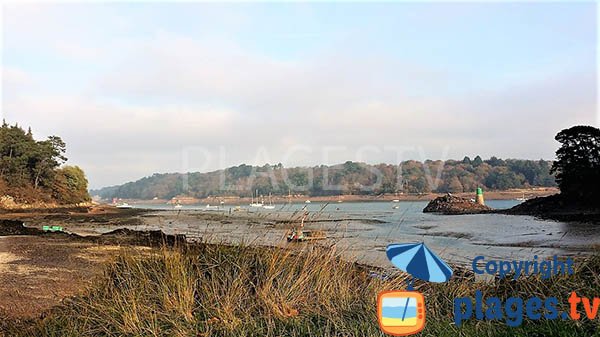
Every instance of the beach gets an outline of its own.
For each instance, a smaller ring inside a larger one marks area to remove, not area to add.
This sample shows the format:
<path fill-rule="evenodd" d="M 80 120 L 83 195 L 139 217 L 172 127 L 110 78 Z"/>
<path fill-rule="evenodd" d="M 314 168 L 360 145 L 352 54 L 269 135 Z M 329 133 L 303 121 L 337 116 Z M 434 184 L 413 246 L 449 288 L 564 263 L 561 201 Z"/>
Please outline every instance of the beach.
<path fill-rule="evenodd" d="M 68 211 L 42 210 L 0 214 L 0 241 L 0 281 L 3 285 L 0 295 L 0 317 L 10 324 L 27 320 L 37 320 L 58 307 L 63 308 L 74 299 L 82 306 L 89 291 L 98 292 L 98 282 L 112 279 L 106 268 L 119 268 L 122 259 L 134 264 L 126 268 L 143 268 L 133 261 L 153 261 L 157 258 L 171 260 L 172 251 L 160 247 L 175 247 L 187 241 L 196 249 L 229 249 L 247 251 L 242 247 L 256 248 L 259 255 L 272 250 L 276 256 L 301 256 L 314 254 L 315 249 L 322 249 L 327 259 L 339 256 L 353 267 L 373 275 L 402 275 L 390 265 L 385 254 L 385 245 L 396 242 L 425 242 L 454 267 L 467 271 L 474 256 L 482 254 L 490 258 L 520 260 L 536 255 L 542 259 L 554 255 L 574 257 L 578 261 L 586 261 L 594 252 L 599 243 L 589 235 L 594 231 L 589 226 L 540 220 L 531 217 L 496 214 L 449 216 L 420 213 L 425 202 L 320 203 L 281 205 L 272 210 L 246 208 L 237 211 L 225 206 L 218 210 L 187 206 L 180 209 L 119 209 L 105 204 L 83 211 L 74 208 Z M 299 243 L 286 241 L 286 235 L 291 228 L 298 228 L 304 219 L 304 230 L 322 230 L 328 235 L 325 240 Z M 45 226 L 62 226 L 63 232 L 48 233 L 40 230 Z M 489 201 L 497 206 L 509 207 L 513 202 L 505 200 Z M 294 312 L 300 305 L 296 304 L 284 310 L 284 316 Z M 287 266 L 282 263 L 272 267 L 287 271 Z M 127 275 L 122 282 L 134 282 Z M 188 248 L 180 253 L 189 256 Z M 502 230 L 501 224 L 512 228 Z"/>

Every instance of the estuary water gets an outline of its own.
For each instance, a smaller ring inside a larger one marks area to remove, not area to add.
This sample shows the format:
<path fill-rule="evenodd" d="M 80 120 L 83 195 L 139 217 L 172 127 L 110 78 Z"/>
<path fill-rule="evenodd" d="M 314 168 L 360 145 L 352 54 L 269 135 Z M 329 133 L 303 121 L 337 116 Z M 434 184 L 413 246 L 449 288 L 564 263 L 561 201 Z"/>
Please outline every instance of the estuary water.
<path fill-rule="evenodd" d="M 254 219 L 255 224 L 269 224 L 271 229 L 261 231 L 257 226 L 250 230 L 245 226 L 229 225 L 224 221 L 207 224 L 213 240 L 232 242 L 249 239 L 254 243 L 271 245 L 273 241 L 281 238 L 281 233 L 274 224 L 287 221 L 298 224 L 303 214 L 307 214 L 306 228 L 324 230 L 328 236 L 327 244 L 333 244 L 361 262 L 378 265 L 385 265 L 385 248 L 389 243 L 423 242 L 450 262 L 468 264 L 475 256 L 482 255 L 489 259 L 518 260 L 532 260 L 537 255 L 540 259 L 554 255 L 567 256 L 592 253 L 600 244 L 600 237 L 591 225 L 542 220 L 529 216 L 518 216 L 495 214 L 455 215 L 451 216 L 421 212 L 428 201 L 404 201 L 396 203 L 389 202 L 297 203 L 275 205 L 274 210 L 247 206 L 229 206 L 186 205 L 175 211 L 171 205 L 134 204 L 134 207 L 169 211 L 168 214 L 222 214 L 233 219 Z M 198 229 L 188 223 L 172 221 L 169 228 L 160 228 L 169 232 L 175 228 L 178 233 L 190 234 Z M 506 209 L 518 204 L 517 200 L 488 200 L 486 204 L 495 209 Z"/>

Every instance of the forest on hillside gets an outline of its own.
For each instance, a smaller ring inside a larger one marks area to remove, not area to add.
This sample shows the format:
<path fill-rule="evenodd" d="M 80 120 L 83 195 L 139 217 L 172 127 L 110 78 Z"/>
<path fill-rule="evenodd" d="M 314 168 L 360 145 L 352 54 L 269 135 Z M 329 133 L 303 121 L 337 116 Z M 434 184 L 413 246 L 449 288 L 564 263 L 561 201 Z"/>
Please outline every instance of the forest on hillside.
<path fill-rule="evenodd" d="M 78 166 L 61 166 L 67 159 L 65 155 L 66 145 L 59 136 L 51 136 L 44 140 L 35 140 L 30 128 L 26 131 L 18 125 L 8 125 L 4 120 L 0 129 L 0 196 L 2 204 L 11 203 L 22 204 L 26 203 L 45 202 L 61 204 L 75 204 L 91 200 L 86 187 L 88 183 L 84 173 Z"/>
<path fill-rule="evenodd" d="M 422 162 L 412 160 L 403 162 L 399 165 L 387 164 L 372 165 L 349 161 L 340 165 L 325 166 L 285 168 L 282 164 L 258 166 L 242 165 L 207 173 L 177 173 L 157 174 L 124 184 L 91 191 L 91 193 L 107 199 L 114 198 L 150 199 L 155 198 L 167 199 L 181 195 L 185 195 L 200 198 L 211 196 L 232 196 L 249 197 L 257 189 L 259 194 L 287 195 L 288 193 L 321 196 L 345 194 L 361 194 L 451 192 L 473 191 L 478 187 L 483 187 L 489 190 L 501 190 L 539 186 L 547 187 L 556 185 L 554 177 L 550 172 L 552 161 L 536 160 L 501 159 L 494 157 L 484 160 L 477 156 L 473 159 L 466 157 L 462 160 L 433 161 L 429 160 Z"/>

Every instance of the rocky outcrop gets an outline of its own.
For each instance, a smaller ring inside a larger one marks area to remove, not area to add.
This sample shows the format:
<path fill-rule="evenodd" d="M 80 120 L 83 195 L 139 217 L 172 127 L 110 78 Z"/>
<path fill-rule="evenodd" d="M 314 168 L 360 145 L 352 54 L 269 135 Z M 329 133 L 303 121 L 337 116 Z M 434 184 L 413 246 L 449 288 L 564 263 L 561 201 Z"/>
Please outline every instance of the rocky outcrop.
<path fill-rule="evenodd" d="M 471 200 L 447 194 L 447 195 L 432 200 L 423 210 L 424 213 L 440 213 L 449 215 L 466 214 L 472 214 L 487 213 L 493 210 L 493 209 L 487 206 L 479 204 Z"/>
<path fill-rule="evenodd" d="M 528 200 L 507 210 L 501 210 L 499 213 L 514 215 L 529 215 L 544 219 L 549 219 L 567 222 L 576 222 L 600 224 L 600 202 L 597 200 L 590 200 L 586 203 L 579 200 L 570 200 L 566 198 L 561 194 L 557 194 L 552 196 L 540 197 Z"/>

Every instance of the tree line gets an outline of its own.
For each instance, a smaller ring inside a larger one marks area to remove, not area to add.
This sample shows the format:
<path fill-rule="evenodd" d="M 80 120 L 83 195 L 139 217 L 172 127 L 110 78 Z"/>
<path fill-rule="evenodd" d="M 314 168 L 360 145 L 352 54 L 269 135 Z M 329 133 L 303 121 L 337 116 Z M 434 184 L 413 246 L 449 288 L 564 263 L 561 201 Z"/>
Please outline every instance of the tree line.
<path fill-rule="evenodd" d="M 272 195 L 302 194 L 314 196 L 327 196 L 343 194 L 422 193 L 469 192 L 481 187 L 491 190 L 501 190 L 539 186 L 547 187 L 556 186 L 554 177 L 550 172 L 552 161 L 538 160 L 501 159 L 494 156 L 484 161 L 479 155 L 472 159 L 466 156 L 461 160 L 427 160 L 423 162 L 408 160 L 397 165 L 389 164 L 381 164 L 373 165 L 350 161 L 339 165 L 285 168 L 282 164 L 255 166 L 243 164 L 225 169 L 206 173 L 197 172 L 184 174 L 178 173 L 157 174 L 124 184 L 91 191 L 91 193 L 107 199 L 114 198 L 150 199 L 155 198 L 167 199 L 181 195 L 185 195 L 200 198 L 211 196 L 232 196 L 249 197 L 256 191 L 262 195 Z"/>
<path fill-rule="evenodd" d="M 91 200 L 86 187 L 88 183 L 83 171 L 78 166 L 60 166 L 68 160 L 65 156 L 66 145 L 59 136 L 50 136 L 43 140 L 35 140 L 30 127 L 27 132 L 17 124 L 9 126 L 4 120 L 0 129 L 0 196 L 9 196 L 19 203 L 46 202 L 55 202 L 61 204 L 73 204 Z"/>

